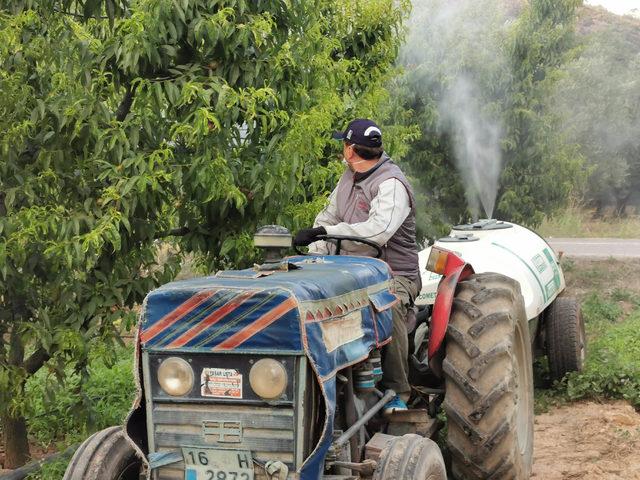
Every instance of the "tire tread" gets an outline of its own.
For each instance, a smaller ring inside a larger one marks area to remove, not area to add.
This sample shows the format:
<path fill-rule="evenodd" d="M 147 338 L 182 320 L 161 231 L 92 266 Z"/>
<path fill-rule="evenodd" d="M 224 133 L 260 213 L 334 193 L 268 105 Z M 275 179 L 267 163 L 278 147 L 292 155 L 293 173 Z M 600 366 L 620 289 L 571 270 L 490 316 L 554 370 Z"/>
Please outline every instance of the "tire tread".
<path fill-rule="evenodd" d="M 499 409 L 509 405 L 516 405 L 516 389 L 515 358 L 513 347 L 515 337 L 513 332 L 518 324 L 521 335 L 525 337 L 525 354 L 529 359 L 529 364 L 524 367 L 531 369 L 531 355 L 527 321 L 519 285 L 516 281 L 500 274 L 482 274 L 474 275 L 460 283 L 456 291 L 447 336 L 447 353 L 443 363 L 447 391 L 443 406 L 449 422 L 448 445 L 452 455 L 453 478 L 468 480 L 506 480 L 512 478 L 523 480 L 528 477 L 531 466 L 530 454 L 520 456 L 515 435 L 516 415 L 515 408 L 503 412 Z M 532 408 L 529 414 L 531 428 L 533 421 Z M 532 384 L 526 390 L 532 393 Z"/>
<path fill-rule="evenodd" d="M 580 329 L 584 328 L 579 304 L 575 299 L 568 297 L 557 297 L 545 313 L 547 348 L 547 353 L 550 373 L 553 380 L 560 380 L 569 372 L 582 370 L 582 365 L 580 354 Z"/>
<path fill-rule="evenodd" d="M 119 478 L 120 474 L 119 470 L 139 460 L 135 451 L 125 436 L 123 429 L 119 426 L 113 426 L 95 433 L 84 441 L 74 454 L 65 472 L 63 480 L 110 480 Z"/>

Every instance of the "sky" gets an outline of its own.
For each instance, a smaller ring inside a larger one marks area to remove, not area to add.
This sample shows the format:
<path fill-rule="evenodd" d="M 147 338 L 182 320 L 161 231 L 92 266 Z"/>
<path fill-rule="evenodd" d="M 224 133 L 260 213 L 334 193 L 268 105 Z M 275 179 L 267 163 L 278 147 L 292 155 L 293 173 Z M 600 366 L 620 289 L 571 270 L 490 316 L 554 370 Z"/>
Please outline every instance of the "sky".
<path fill-rule="evenodd" d="M 623 14 L 630 13 L 634 9 L 640 10 L 640 0 L 586 0 L 585 3 L 592 5 L 599 5 L 617 14 Z"/>

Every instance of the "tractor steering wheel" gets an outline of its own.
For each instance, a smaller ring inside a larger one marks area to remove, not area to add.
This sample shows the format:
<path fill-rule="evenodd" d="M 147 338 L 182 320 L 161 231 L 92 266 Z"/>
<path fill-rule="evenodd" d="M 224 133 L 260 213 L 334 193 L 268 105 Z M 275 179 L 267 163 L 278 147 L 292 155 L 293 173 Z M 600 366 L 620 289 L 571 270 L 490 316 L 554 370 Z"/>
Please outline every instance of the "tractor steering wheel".
<path fill-rule="evenodd" d="M 351 241 L 364 244 L 369 246 L 375 249 L 376 253 L 375 258 L 380 258 L 382 255 L 382 248 L 378 244 L 374 242 L 360 237 L 345 235 L 321 235 L 317 237 L 319 240 L 330 241 L 335 241 L 336 247 L 336 255 L 341 255 L 341 243 L 344 241 Z M 307 253 L 305 253 L 299 250 L 297 246 L 294 247 L 295 252 L 300 255 L 310 255 Z"/>

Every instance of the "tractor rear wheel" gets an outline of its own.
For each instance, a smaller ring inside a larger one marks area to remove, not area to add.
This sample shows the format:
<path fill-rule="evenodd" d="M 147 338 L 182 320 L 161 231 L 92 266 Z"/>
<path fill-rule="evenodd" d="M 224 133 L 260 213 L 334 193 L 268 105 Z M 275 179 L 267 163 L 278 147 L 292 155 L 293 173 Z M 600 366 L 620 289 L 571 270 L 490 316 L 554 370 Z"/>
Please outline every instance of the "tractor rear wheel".
<path fill-rule="evenodd" d="M 531 345 L 528 325 L 519 284 L 511 278 L 495 273 L 475 274 L 458 284 L 447 333 L 446 356 L 443 363 L 446 391 L 444 406 L 448 421 L 447 442 L 451 455 L 453 477 L 461 480 L 510 479 L 523 480 L 529 478 L 532 464 L 533 444 L 533 386 Z"/>
<path fill-rule="evenodd" d="M 582 370 L 584 363 L 586 351 L 586 339 L 584 322 L 582 316 L 580 305 L 576 299 L 568 297 L 557 297 L 545 312 L 545 326 L 546 346 L 551 380 L 560 380 L 569 372 Z"/>
<path fill-rule="evenodd" d="M 380 454 L 378 464 L 373 476 L 373 480 L 447 480 L 446 468 L 439 448 L 436 443 L 429 439 L 415 434 L 406 434 L 406 435 L 392 439 Z"/>
<path fill-rule="evenodd" d="M 122 427 L 110 427 L 94 434 L 83 442 L 73 456 L 62 480 L 138 480 L 142 464 L 133 448 L 125 437 Z"/>

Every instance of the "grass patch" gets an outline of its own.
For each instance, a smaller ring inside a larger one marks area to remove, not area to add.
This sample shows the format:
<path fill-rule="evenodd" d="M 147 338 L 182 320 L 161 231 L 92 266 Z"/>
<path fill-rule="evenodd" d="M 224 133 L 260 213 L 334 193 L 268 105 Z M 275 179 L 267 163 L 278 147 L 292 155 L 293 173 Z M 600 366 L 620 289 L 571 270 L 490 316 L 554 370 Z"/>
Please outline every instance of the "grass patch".
<path fill-rule="evenodd" d="M 36 473 L 31 474 L 25 478 L 28 480 L 61 480 L 63 477 L 70 459 L 70 458 L 56 460 L 43 466 L 41 471 Z"/>
<path fill-rule="evenodd" d="M 592 291 L 582 303 L 583 314 L 587 330 L 588 344 L 586 364 L 583 371 L 570 373 L 561 381 L 556 383 L 551 390 L 536 390 L 536 413 L 546 412 L 551 406 L 556 406 L 571 401 L 586 399 L 602 400 L 607 399 L 624 399 L 630 402 L 636 409 L 640 409 L 640 311 L 637 293 L 621 289 L 614 289 L 606 295 Z M 621 304 L 632 302 L 636 305 L 630 313 L 626 314 Z M 535 369 L 538 376 L 545 374 L 545 365 L 541 364 Z"/>
<path fill-rule="evenodd" d="M 640 214 L 630 214 L 625 217 L 605 216 L 601 218 L 594 218 L 594 211 L 573 207 L 564 210 L 552 217 L 545 218 L 536 232 L 545 237 L 582 237 L 605 238 L 640 238 Z"/>
<path fill-rule="evenodd" d="M 117 359 L 113 365 L 108 365 L 103 359 L 93 359 L 89 367 L 89 376 L 83 384 L 79 375 L 71 375 L 64 384 L 54 387 L 44 371 L 39 372 L 28 383 L 26 393 L 32 400 L 30 410 L 27 417 L 31 437 L 41 446 L 46 447 L 62 439 L 67 443 L 83 440 L 90 433 L 122 422 L 132 403 L 134 392 L 133 371 L 133 348 L 120 347 L 117 352 Z M 54 399 L 53 403 L 46 398 Z M 66 433 L 61 437 L 61 431 Z"/>
<path fill-rule="evenodd" d="M 607 329 L 608 325 L 621 319 L 623 315 L 623 310 L 618 302 L 602 298 L 599 293 L 592 292 L 582 303 L 582 310 L 584 319 L 589 330 L 598 333 L 603 333 L 602 331 Z"/>
<path fill-rule="evenodd" d="M 627 399 L 635 408 L 640 409 L 640 310 L 637 310 L 622 323 L 611 325 L 607 328 L 599 327 L 599 332 L 590 342 L 587 362 L 583 372 L 569 374 L 557 387 L 558 391 L 569 400 L 588 398 L 600 399 L 607 398 Z"/>
<path fill-rule="evenodd" d="M 570 374 L 551 388 L 536 390 L 536 413 L 546 412 L 550 407 L 581 399 L 627 399 L 640 410 L 640 275 L 640 262 L 636 260 L 593 260 L 562 258 L 562 266 L 567 283 L 567 294 L 580 300 L 586 327 L 588 344 L 586 365 L 582 372 Z M 538 385 L 549 385 L 548 370 L 545 357 L 534 364 L 534 372 Z"/>
<path fill-rule="evenodd" d="M 626 302 L 632 304 L 637 307 L 640 307 L 640 294 L 631 291 L 623 288 L 614 288 L 611 294 L 612 299 L 618 302 Z"/>
<path fill-rule="evenodd" d="M 47 372 L 41 371 L 28 381 L 25 394 L 31 399 L 31 406 L 27 414 L 27 421 L 30 437 L 35 448 L 45 451 L 51 450 L 61 451 L 71 445 L 81 443 L 93 432 L 122 423 L 132 404 L 135 392 L 133 376 L 133 347 L 118 347 L 114 353 L 116 359 L 113 365 L 105 361 L 103 355 L 97 354 L 91 361 L 89 368 L 89 376 L 84 381 L 79 375 L 71 375 L 63 385 L 59 385 Z M 69 458 L 44 465 L 42 471 L 27 478 L 34 480 L 47 480 L 62 479 Z"/>

